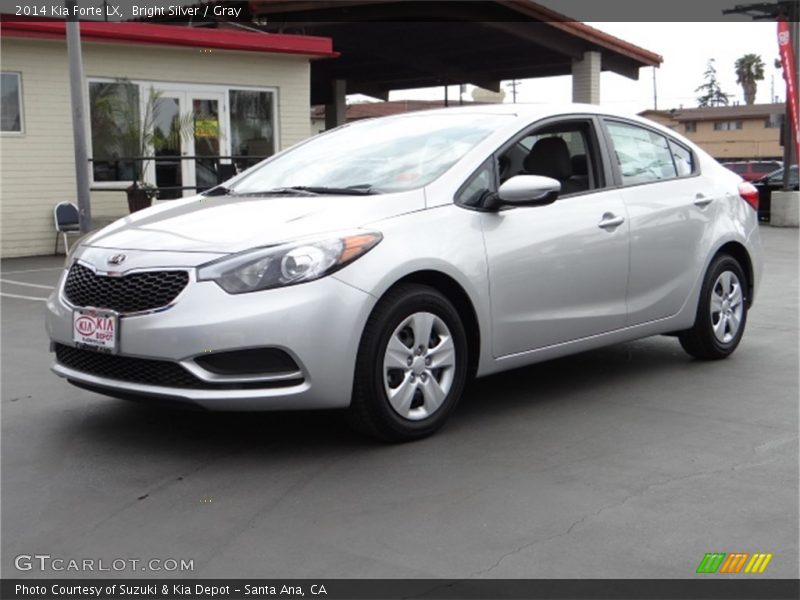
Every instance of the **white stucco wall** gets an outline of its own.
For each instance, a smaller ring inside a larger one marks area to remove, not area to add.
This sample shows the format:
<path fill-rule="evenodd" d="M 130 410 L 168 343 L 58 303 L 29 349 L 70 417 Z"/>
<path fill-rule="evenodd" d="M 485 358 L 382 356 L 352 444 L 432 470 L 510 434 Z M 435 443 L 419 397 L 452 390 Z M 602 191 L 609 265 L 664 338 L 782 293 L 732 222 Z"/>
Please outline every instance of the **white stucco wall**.
<path fill-rule="evenodd" d="M 23 134 L 0 134 L 0 257 L 52 254 L 54 237 L 52 209 L 61 200 L 75 201 L 75 176 L 66 45 L 64 41 L 29 40 L 3 36 L 0 40 L 0 68 L 4 71 L 20 72 L 23 101 Z M 310 66 L 308 57 L 277 54 L 215 50 L 209 53 L 199 49 L 156 46 L 88 43 L 83 44 L 84 73 L 86 78 L 100 77 L 183 83 L 269 87 L 278 89 L 278 151 L 310 136 L 309 107 Z M 92 192 L 92 215 L 102 222 L 128 214 L 125 192 Z"/>

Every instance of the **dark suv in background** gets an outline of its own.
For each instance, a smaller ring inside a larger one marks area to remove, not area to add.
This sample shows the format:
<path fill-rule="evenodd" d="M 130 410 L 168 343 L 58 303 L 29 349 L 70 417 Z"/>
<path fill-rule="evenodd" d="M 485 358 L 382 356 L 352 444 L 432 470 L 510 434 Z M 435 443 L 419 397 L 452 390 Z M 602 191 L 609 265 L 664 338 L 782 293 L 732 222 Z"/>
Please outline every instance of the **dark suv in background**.
<path fill-rule="evenodd" d="M 779 161 L 739 161 L 737 162 L 731 162 L 721 163 L 728 169 L 739 175 L 745 180 L 750 182 L 754 182 L 761 179 L 783 166 Z"/>
<path fill-rule="evenodd" d="M 770 221 L 771 195 L 772 191 L 782 189 L 783 185 L 784 169 L 780 168 L 754 182 L 755 187 L 759 190 L 759 210 L 758 212 L 760 221 Z M 798 165 L 791 165 L 789 173 L 789 184 L 791 189 L 795 191 L 799 189 L 798 178 Z"/>

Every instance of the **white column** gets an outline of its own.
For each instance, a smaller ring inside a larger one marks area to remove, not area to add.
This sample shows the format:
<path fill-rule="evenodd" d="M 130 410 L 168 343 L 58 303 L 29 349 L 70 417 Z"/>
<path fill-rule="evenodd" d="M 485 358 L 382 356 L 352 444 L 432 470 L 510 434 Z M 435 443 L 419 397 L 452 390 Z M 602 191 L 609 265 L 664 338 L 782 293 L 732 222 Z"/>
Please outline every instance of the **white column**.
<path fill-rule="evenodd" d="M 582 59 L 573 59 L 572 66 L 572 90 L 573 102 L 596 104 L 600 104 L 600 84 L 601 62 L 601 53 L 596 51 L 588 51 L 583 54 Z"/>

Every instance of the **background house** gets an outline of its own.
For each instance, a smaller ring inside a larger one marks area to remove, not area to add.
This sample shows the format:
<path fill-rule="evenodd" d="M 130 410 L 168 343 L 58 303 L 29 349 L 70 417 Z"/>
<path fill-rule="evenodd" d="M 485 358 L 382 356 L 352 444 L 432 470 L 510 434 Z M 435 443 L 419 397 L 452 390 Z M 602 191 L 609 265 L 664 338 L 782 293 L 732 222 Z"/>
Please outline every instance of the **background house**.
<path fill-rule="evenodd" d="M 783 159 L 783 149 L 780 142 L 782 118 L 785 112 L 785 103 L 723 106 L 667 110 L 665 111 L 647 110 L 638 114 L 671 128 L 690 139 L 720 161 L 745 160 Z"/>
<path fill-rule="evenodd" d="M 194 134 L 158 151 L 162 158 L 147 165 L 146 180 L 168 189 L 163 194 L 174 198 L 214 184 L 221 164 L 230 163 L 241 168 L 309 136 L 310 59 L 335 56 L 330 38 L 189 28 L 154 24 L 85 22 L 82 26 L 87 125 L 91 159 L 92 215 L 99 225 L 129 213 L 125 190 L 133 176 L 132 164 L 108 133 L 117 125 L 98 118 L 97 97 L 110 98 L 131 112 L 142 114 L 152 89 L 159 93 L 156 127 L 168 135 L 178 115 L 194 116 Z M 15 21 L 4 17 L 0 34 L 2 81 L 2 130 L 0 134 L 2 206 L 2 257 L 53 253 L 54 235 L 52 208 L 58 201 L 75 201 L 75 173 L 65 22 L 42 20 Z"/>

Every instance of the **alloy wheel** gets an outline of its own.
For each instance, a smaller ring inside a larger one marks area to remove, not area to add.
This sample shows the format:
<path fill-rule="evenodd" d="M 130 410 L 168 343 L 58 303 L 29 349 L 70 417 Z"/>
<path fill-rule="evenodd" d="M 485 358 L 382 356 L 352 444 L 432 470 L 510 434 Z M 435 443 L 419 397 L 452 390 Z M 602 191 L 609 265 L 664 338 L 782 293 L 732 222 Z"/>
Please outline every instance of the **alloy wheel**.
<path fill-rule="evenodd" d="M 431 312 L 416 312 L 405 318 L 395 329 L 388 341 L 383 360 L 383 380 L 385 392 L 394 411 L 403 418 L 416 421 L 430 417 L 441 407 L 453 384 L 456 364 L 456 354 L 451 332 L 441 318 Z"/>
<path fill-rule="evenodd" d="M 742 287 L 739 279 L 735 273 L 726 270 L 719 275 L 712 289 L 710 307 L 712 331 L 718 341 L 726 344 L 731 342 L 736 336 L 741 325 L 743 310 L 743 298 Z"/>

